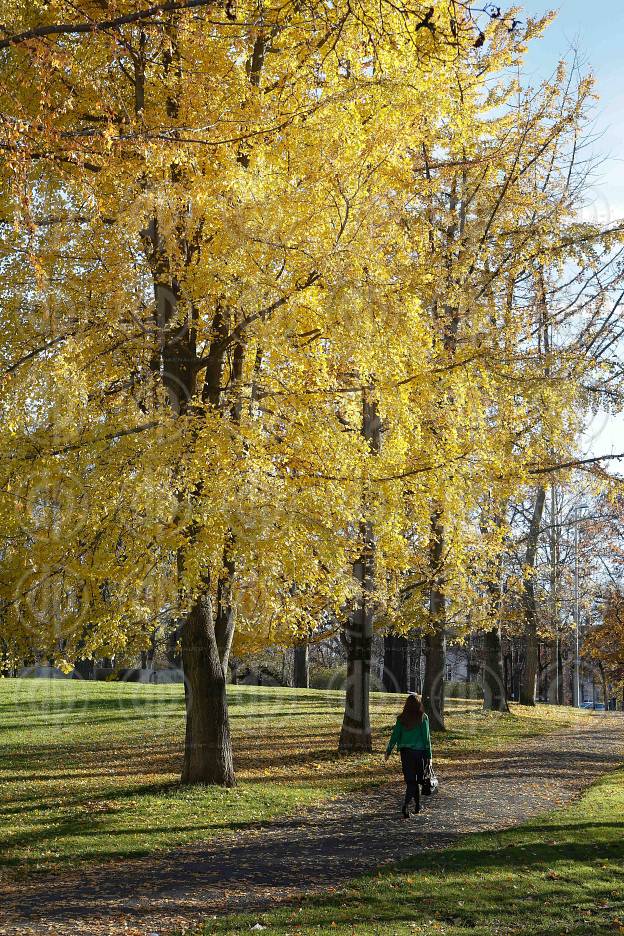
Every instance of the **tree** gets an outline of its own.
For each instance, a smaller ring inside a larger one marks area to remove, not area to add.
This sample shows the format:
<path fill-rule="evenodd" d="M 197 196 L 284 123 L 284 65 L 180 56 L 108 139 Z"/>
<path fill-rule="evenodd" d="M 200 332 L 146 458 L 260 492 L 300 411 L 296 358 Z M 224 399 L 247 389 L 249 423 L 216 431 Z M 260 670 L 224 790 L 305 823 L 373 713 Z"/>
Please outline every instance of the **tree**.
<path fill-rule="evenodd" d="M 294 652 L 293 675 L 293 685 L 297 688 L 309 688 L 309 646 L 307 640 L 303 639 L 295 643 Z"/>
<path fill-rule="evenodd" d="M 603 622 L 593 627 L 585 637 L 583 644 L 583 653 L 596 662 L 600 668 L 605 689 L 604 698 L 606 705 L 608 696 L 606 690 L 608 684 L 622 688 L 624 687 L 624 595 L 613 587 L 608 594 L 605 605 Z"/>
<path fill-rule="evenodd" d="M 467 137 L 449 133 L 448 152 L 428 174 L 439 186 L 423 203 L 422 213 L 430 221 L 428 262 L 436 272 L 432 292 L 432 330 L 444 352 L 439 404 L 431 423 L 432 446 L 440 451 L 440 438 L 451 437 L 456 446 L 463 425 L 482 433 L 478 443 L 468 438 L 457 466 L 442 454 L 439 460 L 447 477 L 437 486 L 445 495 L 432 503 L 432 531 L 429 540 L 429 657 L 426 690 L 438 727 L 443 727 L 443 691 L 434 700 L 434 686 L 442 687 L 444 668 L 444 634 L 455 594 L 465 610 L 469 593 L 483 606 L 483 583 L 494 584 L 485 570 L 505 541 L 501 536 L 468 550 L 470 525 L 486 496 L 504 504 L 511 495 L 525 491 L 533 476 L 571 459 L 584 412 L 587 385 L 597 372 L 595 356 L 585 353 L 610 330 L 609 296 L 620 275 L 612 254 L 619 226 L 604 230 L 579 223 L 576 214 L 587 166 L 577 167 L 575 159 L 592 82 L 576 76 L 573 66 L 566 81 L 562 69 L 555 83 L 545 83 L 541 95 L 521 95 L 508 110 L 503 106 L 515 84 L 500 80 L 490 97 L 475 98 L 462 60 L 456 78 L 457 106 L 470 128 Z M 534 682 L 537 644 L 533 638 L 525 675 L 529 684 Z M 525 608 L 532 615 L 530 571 L 527 564 Z M 474 627 L 483 616 L 471 610 L 464 626 Z M 493 633 L 491 650 L 501 670 L 497 634 Z M 567 263 L 574 272 L 569 280 L 559 281 Z M 566 345 L 557 334 L 558 327 L 572 337 Z M 447 506 L 460 491 L 461 505 L 454 509 Z M 593 273 L 598 267 L 602 272 L 597 284 Z"/>
<path fill-rule="evenodd" d="M 518 98 L 512 71 L 540 23 L 519 30 L 494 11 L 480 19 L 468 4 L 331 4 L 325 8 L 242 3 L 219 12 L 203 2 L 157 4 L 142 11 L 122 2 L 105 21 L 99 3 L 82 15 L 63 0 L 9 6 L 0 48 L 2 179 L 3 314 L 0 352 L 6 432 L 0 441 L 2 638 L 12 660 L 38 646 L 67 666 L 75 658 L 144 648 L 161 620 L 174 621 L 188 686 L 184 782 L 234 783 L 225 683 L 230 648 L 289 644 L 310 633 L 323 615 L 345 621 L 350 675 L 340 749 L 365 751 L 370 745 L 368 703 L 371 639 L 375 624 L 404 633 L 424 625 L 430 649 L 425 693 L 443 721 L 444 638 L 449 622 L 478 627 L 485 615 L 476 613 L 500 538 L 479 533 L 485 500 L 509 500 L 568 447 L 580 422 L 574 416 L 591 341 L 605 341 L 605 316 L 586 316 L 583 346 L 552 349 L 548 374 L 536 349 L 534 271 L 596 264 L 614 238 L 575 222 L 568 163 L 591 85 L 564 86 L 562 77 Z M 583 312 L 559 304 L 562 323 Z"/>
<path fill-rule="evenodd" d="M 386 336 L 406 307 L 396 288 L 397 241 L 389 239 L 389 191 L 400 192 L 411 172 L 397 129 L 419 133 L 424 113 L 443 112 L 446 68 L 461 41 L 473 41 L 474 24 L 452 37 L 445 4 L 422 10 L 334 7 L 301 20 L 301 7 L 240 5 L 218 17 L 206 3 L 164 4 L 99 20 L 99 8 L 84 19 L 61 0 L 11 8 L 4 34 L 0 94 L 7 117 L 2 133 L 8 191 L 3 207 L 12 276 L 3 364 L 12 384 L 6 403 L 14 429 L 4 488 L 25 505 L 27 524 L 8 545 L 3 581 L 10 608 L 7 625 L 15 654 L 33 640 L 70 660 L 79 643 L 82 653 L 147 641 L 149 628 L 163 613 L 179 620 L 187 691 L 185 782 L 234 782 L 224 680 L 235 626 L 256 625 L 257 642 L 273 641 L 281 626 L 295 634 L 312 608 L 353 606 L 364 622 L 367 574 L 359 583 L 346 571 L 368 563 L 369 535 L 352 538 L 347 531 L 371 529 L 359 516 L 367 449 L 343 430 L 353 408 L 342 399 L 394 364 L 371 359 L 369 316 L 352 315 L 353 296 L 365 289 L 367 311 L 387 315 Z M 23 630 L 24 597 L 52 595 L 59 608 L 57 632 L 47 632 L 40 614 Z M 72 511 L 67 511 L 67 477 L 81 489 Z M 45 559 L 31 552 L 32 538 L 40 540 Z M 10 507 L 6 530 L 21 527 Z M 415 301 L 412 332 L 421 328 Z"/>
<path fill-rule="evenodd" d="M 534 706 L 536 701 L 536 686 L 538 667 L 537 601 L 535 593 L 534 576 L 539 537 L 546 496 L 545 486 L 539 485 L 536 491 L 532 517 L 527 539 L 523 588 L 523 603 L 525 619 L 526 656 L 521 682 L 519 700 L 521 704 Z"/>
<path fill-rule="evenodd" d="M 401 635 L 389 634 L 384 636 L 383 685 L 386 692 L 399 692 L 404 693 L 408 691 L 409 682 L 410 654 L 410 643 L 407 637 Z"/>
<path fill-rule="evenodd" d="M 345 709 L 339 742 L 339 752 L 372 751 L 372 743 L 369 706 L 371 655 L 375 609 L 376 549 L 375 531 L 371 517 L 370 491 L 363 491 L 362 517 L 359 524 L 358 546 L 359 552 L 353 566 L 353 576 L 359 588 L 342 634 L 347 652 L 347 676 Z M 371 455 L 374 459 L 379 455 L 381 442 L 381 423 L 377 404 L 370 390 L 366 389 L 362 395 L 362 417 L 361 432 Z"/>
<path fill-rule="evenodd" d="M 485 587 L 487 598 L 487 615 L 489 622 L 484 634 L 483 677 L 484 709 L 490 711 L 509 712 L 505 681 L 502 647 L 503 568 L 503 557 L 504 543 L 499 540 L 506 532 L 504 523 L 505 505 L 491 500 L 487 503 L 487 517 L 485 509 L 481 529 L 484 537 L 494 532 L 498 539 L 493 548 L 494 555 L 489 567 L 485 571 Z"/>

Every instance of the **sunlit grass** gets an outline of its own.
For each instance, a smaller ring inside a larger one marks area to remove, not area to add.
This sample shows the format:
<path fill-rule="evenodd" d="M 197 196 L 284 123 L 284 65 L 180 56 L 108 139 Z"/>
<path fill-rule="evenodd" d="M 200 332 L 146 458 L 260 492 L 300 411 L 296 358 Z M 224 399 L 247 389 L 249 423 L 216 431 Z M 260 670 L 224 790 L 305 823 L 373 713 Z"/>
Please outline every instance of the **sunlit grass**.
<path fill-rule="evenodd" d="M 624 771 L 608 775 L 590 789 L 580 802 L 516 828 L 498 833 L 470 835 L 449 849 L 417 856 L 394 868 L 363 877 L 331 893 L 268 913 L 233 915 L 211 921 L 204 931 L 207 936 L 233 936 L 247 932 L 259 921 L 268 936 L 333 933 L 339 936 L 402 936 L 416 933 L 420 936 L 512 936 L 592 936 L 624 932 Z"/>
<path fill-rule="evenodd" d="M 375 753 L 339 759 L 336 750 L 342 715 L 342 692 L 248 687 L 231 687 L 230 698 L 238 787 L 227 791 L 216 788 L 182 788 L 178 783 L 181 764 L 184 718 L 182 687 L 47 680 L 0 680 L 0 876 L 6 877 L 40 869 L 61 868 L 80 862 L 142 854 L 239 830 L 337 794 L 386 782 L 396 775 L 397 765 L 385 766 L 381 754 L 401 701 L 397 696 L 373 694 L 372 715 Z M 483 714 L 477 701 L 451 701 L 446 736 L 433 739 L 437 761 L 467 761 L 481 751 L 588 717 L 568 709 L 517 709 L 510 715 Z"/>

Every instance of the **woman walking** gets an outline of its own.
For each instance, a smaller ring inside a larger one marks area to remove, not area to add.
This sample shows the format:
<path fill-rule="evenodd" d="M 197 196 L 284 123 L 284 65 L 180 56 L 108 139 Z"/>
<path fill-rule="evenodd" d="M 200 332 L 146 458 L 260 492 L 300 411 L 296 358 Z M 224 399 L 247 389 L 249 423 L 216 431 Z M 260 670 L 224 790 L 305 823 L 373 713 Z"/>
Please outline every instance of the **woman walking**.
<path fill-rule="evenodd" d="M 402 812 L 404 818 L 409 818 L 409 804 L 414 799 L 416 813 L 420 812 L 420 786 L 423 782 L 425 769 L 432 759 L 432 751 L 428 717 L 425 713 L 422 698 L 411 693 L 407 698 L 402 713 L 398 718 L 386 750 L 385 758 L 387 761 L 396 745 L 399 750 L 406 787 L 405 797 Z"/>

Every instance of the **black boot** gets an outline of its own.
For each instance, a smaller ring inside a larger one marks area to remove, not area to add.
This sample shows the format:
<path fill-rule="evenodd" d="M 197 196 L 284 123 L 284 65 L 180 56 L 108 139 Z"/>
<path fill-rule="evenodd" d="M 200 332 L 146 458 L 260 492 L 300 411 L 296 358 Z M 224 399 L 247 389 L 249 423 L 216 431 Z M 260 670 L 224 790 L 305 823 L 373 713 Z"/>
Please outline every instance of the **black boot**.
<path fill-rule="evenodd" d="M 409 805 L 409 801 L 406 799 L 404 802 L 402 809 L 402 814 L 403 818 L 408 819 L 410 818 Z"/>

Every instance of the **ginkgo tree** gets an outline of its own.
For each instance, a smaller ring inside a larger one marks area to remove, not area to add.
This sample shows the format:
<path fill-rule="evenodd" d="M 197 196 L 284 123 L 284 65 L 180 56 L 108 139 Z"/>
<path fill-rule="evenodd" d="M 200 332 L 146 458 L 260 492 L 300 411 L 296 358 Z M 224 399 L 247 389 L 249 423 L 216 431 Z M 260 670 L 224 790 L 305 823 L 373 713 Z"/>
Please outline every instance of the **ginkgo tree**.
<path fill-rule="evenodd" d="M 498 534 L 481 535 L 478 517 L 487 496 L 507 496 L 551 451 L 554 435 L 566 436 L 574 395 L 553 363 L 548 384 L 530 343 L 535 320 L 518 287 L 539 266 L 554 265 L 603 232 L 572 232 L 573 201 L 562 197 L 559 153 L 578 128 L 589 85 L 570 95 L 552 82 L 512 107 L 515 84 L 506 77 L 543 25 L 456 2 L 286 4 L 171 2 L 138 9 L 134 3 L 9 3 L 0 48 L 3 292 L 2 381 L 0 602 L 2 638 L 17 660 L 30 647 L 49 648 L 60 662 L 142 646 L 163 616 L 177 621 L 188 692 L 183 781 L 234 783 L 226 691 L 227 660 L 238 631 L 247 649 L 305 636 L 323 614 L 348 621 L 351 681 L 341 743 L 344 751 L 369 747 L 368 682 L 372 628 L 382 618 L 398 629 L 412 625 L 405 591 L 422 604 L 423 589 L 408 588 L 419 577 L 429 600 L 429 706 L 438 709 L 446 611 L 501 548 Z M 535 416 L 547 407 L 548 434 Z"/>
<path fill-rule="evenodd" d="M 445 636 L 449 624 L 488 632 L 486 696 L 496 708 L 505 708 L 500 647 L 500 585 L 496 568 L 505 547 L 507 502 L 563 463 L 573 464 L 576 442 L 588 406 L 587 387 L 608 364 L 605 355 L 617 334 L 617 288 L 621 282 L 621 226 L 616 223 L 605 228 L 579 221 L 588 166 L 577 162 L 592 100 L 592 79 L 579 75 L 574 63 L 537 89 L 523 89 L 509 66 L 523 50 L 495 32 L 494 40 L 458 61 L 448 107 L 452 116 L 440 127 L 435 154 L 423 150 L 416 164 L 429 185 L 414 192 L 408 216 L 417 267 L 412 282 L 430 316 L 429 331 L 433 361 L 427 383 L 430 413 L 414 423 L 421 435 L 409 443 L 413 456 L 430 459 L 430 534 L 422 536 L 422 523 L 411 532 L 415 562 L 396 623 L 404 631 L 415 625 L 426 633 L 427 647 L 424 693 L 434 727 L 443 728 Z M 421 382 L 413 381 L 420 396 L 411 405 L 422 405 Z M 428 621 L 423 614 L 423 601 L 428 601 Z M 423 510 L 422 486 L 417 509 Z"/>
<path fill-rule="evenodd" d="M 3 626 L 18 651 L 26 643 L 51 644 L 67 658 L 139 642 L 162 609 L 183 619 L 182 654 L 188 686 L 184 780 L 234 782 L 224 680 L 236 621 L 255 627 L 259 643 L 273 640 L 280 626 L 294 630 L 324 603 L 338 611 L 357 598 L 351 567 L 371 453 L 361 435 L 347 430 L 359 393 L 402 358 L 405 371 L 413 370 L 403 347 L 420 348 L 426 340 L 417 296 L 405 298 L 396 273 L 407 256 L 390 221 L 389 194 L 406 190 L 413 171 L 404 136 L 433 145 L 426 122 L 433 113 L 443 119 L 448 68 L 461 46 L 479 41 L 479 29 L 461 4 L 408 9 L 393 4 L 289 5 L 167 3 L 137 11 L 134 5 L 45 3 L 7 9 L 0 78 L 3 113 L 7 326 L 3 337 L 4 407 L 10 428 L 4 444 L 3 487 L 8 536 L 3 552 Z"/>

